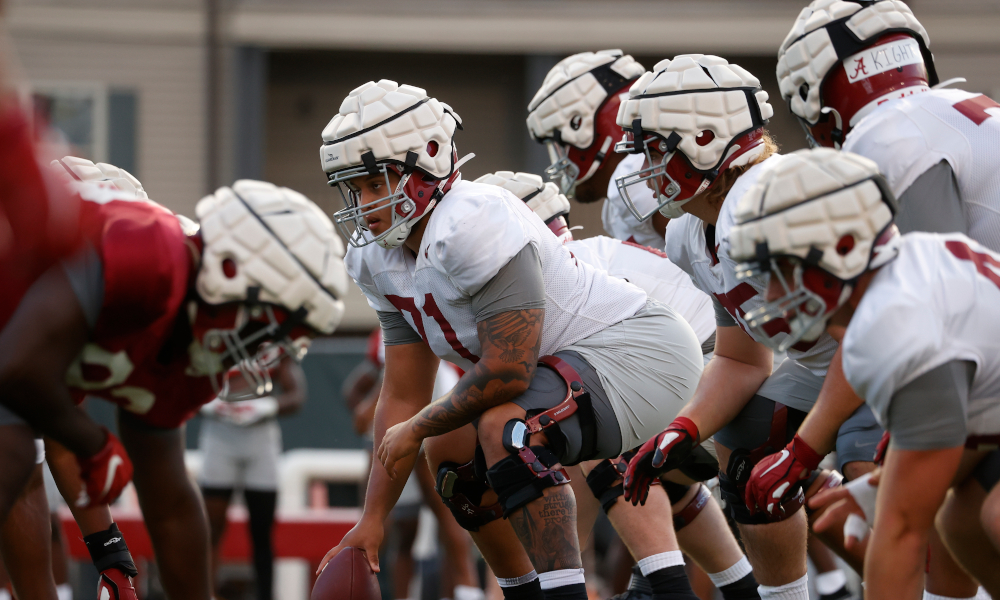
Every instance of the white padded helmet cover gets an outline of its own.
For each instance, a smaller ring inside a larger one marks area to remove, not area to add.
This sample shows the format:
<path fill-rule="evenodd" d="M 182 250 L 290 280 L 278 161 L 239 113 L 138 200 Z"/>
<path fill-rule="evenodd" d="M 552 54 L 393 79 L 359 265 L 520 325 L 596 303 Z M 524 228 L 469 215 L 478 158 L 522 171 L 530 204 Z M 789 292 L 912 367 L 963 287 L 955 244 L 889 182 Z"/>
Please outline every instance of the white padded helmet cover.
<path fill-rule="evenodd" d="M 283 306 L 292 312 L 304 305 L 308 311 L 305 323 L 322 333 L 331 334 L 339 323 L 344 311 L 343 299 L 348 289 L 348 277 L 343 261 L 344 247 L 329 218 L 306 197 L 290 189 L 259 181 L 239 180 L 231 187 L 223 187 L 198 202 L 196 213 L 200 221 L 204 248 L 201 265 L 197 278 L 197 290 L 205 301 L 214 304 L 246 300 L 248 287 L 260 287 L 260 301 Z M 235 277 L 227 277 L 223 270 L 223 261 L 231 258 L 236 264 Z"/>
<path fill-rule="evenodd" d="M 377 161 L 393 160 L 403 164 L 409 151 L 418 155 L 416 166 L 437 179 L 443 179 L 452 174 L 454 151 L 453 136 L 462 119 L 448 105 L 430 97 L 423 89 L 386 80 L 369 82 L 353 90 L 342 103 L 338 114 L 334 116 L 321 133 L 325 144 L 320 148 L 321 162 L 327 174 L 362 165 L 361 155 L 371 150 Z M 438 149 L 432 157 L 426 147 L 430 141 L 437 141 Z"/>
<path fill-rule="evenodd" d="M 790 255 L 805 259 L 813 246 L 823 251 L 818 266 L 842 280 L 854 279 L 868 268 L 874 242 L 893 218 L 892 211 L 883 199 L 882 191 L 872 179 L 880 174 L 877 163 L 856 154 L 824 148 L 796 151 L 765 167 L 758 180 L 738 202 L 735 215 L 736 224 L 730 234 L 730 254 L 737 262 L 755 259 L 757 243 L 766 241 L 771 255 Z M 847 234 L 854 236 L 854 246 L 842 256 L 836 249 L 838 241 Z"/>
<path fill-rule="evenodd" d="M 528 173 L 507 171 L 500 171 L 484 175 L 476 180 L 477 183 L 496 185 L 509 191 L 522 200 L 535 193 L 526 203 L 529 208 L 545 222 L 556 216 L 568 214 L 571 208 L 569 200 L 560 192 L 558 187 L 554 182 L 544 182 L 540 176 Z"/>
<path fill-rule="evenodd" d="M 130 199 L 136 199 L 147 200 L 148 196 L 138 179 L 123 169 L 107 163 L 95 163 L 87 159 L 65 155 L 61 160 L 52 160 L 51 165 L 54 172 L 58 174 L 60 178 L 73 186 L 86 185 L 95 185 L 99 187 L 110 187 L 121 192 Z"/>
<path fill-rule="evenodd" d="M 890 29 L 909 29 L 921 36 L 925 47 L 929 47 L 929 36 L 907 5 L 899 0 L 881 0 L 865 8 L 855 2 L 840 0 L 815 0 L 807 7 L 802 9 L 795 23 L 779 49 L 776 73 L 782 98 L 788 103 L 792 112 L 811 124 L 815 124 L 820 118 L 822 108 L 820 94 L 821 83 L 829 72 L 838 63 L 838 57 L 825 26 L 833 21 L 849 17 L 845 25 L 862 41 L 872 39 Z M 803 85 L 809 86 L 805 99 L 799 93 Z"/>
<path fill-rule="evenodd" d="M 624 128 L 629 128 L 635 119 L 641 119 L 642 130 L 659 133 L 665 138 L 674 131 L 683 138 L 677 147 L 697 169 L 708 170 L 715 168 L 723 161 L 727 147 L 732 140 L 752 127 L 753 121 L 747 98 L 742 88 L 761 88 L 759 80 L 746 70 L 719 57 L 711 55 L 691 54 L 663 60 L 633 84 L 629 92 L 629 99 L 620 106 L 617 123 Z M 753 95 L 762 120 L 773 117 L 773 109 L 768 102 L 768 93 L 758 89 Z M 695 141 L 702 130 L 711 130 L 716 137 L 703 147 Z"/>
<path fill-rule="evenodd" d="M 529 104 L 527 126 L 533 139 L 545 139 L 554 137 L 554 132 L 559 131 L 564 142 L 582 149 L 589 147 L 594 141 L 595 134 L 594 119 L 599 108 L 609 95 L 591 71 L 599 66 L 610 65 L 611 69 L 627 80 L 636 78 L 643 74 L 644 68 L 629 55 L 623 55 L 622 50 L 603 50 L 598 52 L 585 52 L 565 58 L 549 71 L 542 85 Z"/>

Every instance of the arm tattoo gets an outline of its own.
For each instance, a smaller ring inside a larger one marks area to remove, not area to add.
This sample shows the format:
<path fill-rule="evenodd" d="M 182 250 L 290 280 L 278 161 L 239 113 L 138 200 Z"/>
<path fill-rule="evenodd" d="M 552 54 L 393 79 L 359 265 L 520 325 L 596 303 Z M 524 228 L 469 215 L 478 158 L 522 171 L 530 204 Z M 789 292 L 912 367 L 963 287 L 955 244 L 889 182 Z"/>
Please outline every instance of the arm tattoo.
<path fill-rule="evenodd" d="M 534 375 L 539 355 L 544 309 L 529 309 L 502 313 L 480 322 L 477 326 L 483 357 L 462 378 L 450 394 L 432 403 L 420 412 L 414 420 L 414 430 L 423 437 L 441 435 L 471 422 L 488 409 L 510 401 L 525 390 Z"/>

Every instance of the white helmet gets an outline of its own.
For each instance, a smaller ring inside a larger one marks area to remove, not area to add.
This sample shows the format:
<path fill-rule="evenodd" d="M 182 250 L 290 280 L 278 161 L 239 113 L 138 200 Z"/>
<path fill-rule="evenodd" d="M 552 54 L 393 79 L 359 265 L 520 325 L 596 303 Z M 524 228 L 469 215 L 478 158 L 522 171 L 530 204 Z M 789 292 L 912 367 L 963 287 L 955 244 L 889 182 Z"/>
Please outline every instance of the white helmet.
<path fill-rule="evenodd" d="M 769 274 L 778 278 L 786 294 L 746 314 L 745 319 L 751 328 L 762 330 L 772 319 L 785 318 L 792 331 L 776 349 L 783 351 L 802 340 L 814 341 L 823 333 L 828 319 L 850 296 L 857 278 L 866 271 L 881 266 L 896 256 L 900 237 L 892 219 L 897 210 L 896 201 L 874 162 L 856 154 L 824 148 L 797 151 L 764 168 L 758 180 L 738 202 L 735 215 L 736 223 L 730 234 L 730 257 L 743 263 L 737 267 L 737 278 L 744 279 Z M 792 281 L 787 280 L 777 259 L 786 259 L 793 263 Z M 760 339 L 772 339 L 763 334 Z"/>
<path fill-rule="evenodd" d="M 386 248 L 400 247 L 415 223 L 429 212 L 457 178 L 459 166 L 471 156 L 459 161 L 453 139 L 456 129 L 461 129 L 461 119 L 448 105 L 428 96 L 423 89 L 382 79 L 379 83 L 369 82 L 353 90 L 342 103 L 339 111 L 321 133 L 324 141 L 320 149 L 321 162 L 331 186 L 337 186 L 347 207 L 335 213 L 334 220 L 353 246 L 362 246 L 375 242 Z M 389 190 L 389 169 L 401 178 L 392 193 L 375 202 L 363 206 L 352 179 L 382 174 Z M 391 227 L 377 236 L 370 235 L 364 216 L 391 206 L 393 218 Z"/>
<path fill-rule="evenodd" d="M 655 179 L 659 212 L 671 219 L 683 214 L 682 206 L 709 186 L 721 172 L 728 168 L 748 164 L 765 150 L 762 129 L 774 112 L 758 79 L 744 69 L 717 56 L 692 54 L 661 61 L 630 88 L 628 100 L 621 105 L 616 121 L 626 132 L 625 140 L 616 145 L 617 152 L 645 153 L 649 165 L 645 168 L 615 180 L 625 203 L 638 220 L 646 220 L 655 212 L 641 213 L 629 195 L 628 186 Z M 654 161 L 651 150 L 663 156 L 662 160 Z"/>
<path fill-rule="evenodd" d="M 629 55 L 623 55 L 622 50 L 605 50 L 597 52 L 585 52 L 565 58 L 549 71 L 542 85 L 528 105 L 527 127 L 533 139 L 546 144 L 552 164 L 546 169 L 546 175 L 558 183 L 563 194 L 571 194 L 576 184 L 586 181 L 599 169 L 620 132 L 615 123 L 621 92 L 644 72 L 644 68 Z"/>
<path fill-rule="evenodd" d="M 344 314 L 344 298 L 348 289 L 348 276 L 343 262 L 344 248 L 328 217 L 306 197 L 290 189 L 259 181 L 239 180 L 230 187 L 223 187 L 197 203 L 196 213 L 201 225 L 201 238 L 204 246 L 196 279 L 196 289 L 200 298 L 209 304 L 240 303 L 240 317 L 228 328 L 212 327 L 204 332 L 194 323 L 195 335 L 210 351 L 224 347 L 223 355 L 234 359 L 248 382 L 259 388 L 271 386 L 266 366 L 259 364 L 247 349 L 263 338 L 283 347 L 288 355 L 299 358 L 303 351 L 301 339 L 317 334 L 332 334 Z M 250 317 L 264 322 L 248 328 Z M 250 309 L 250 315 L 243 315 L 243 306 Z"/>
<path fill-rule="evenodd" d="M 782 97 L 803 126 L 811 145 L 839 146 L 851 127 L 891 93 L 897 96 L 938 83 L 928 35 L 907 5 L 899 0 L 815 0 L 802 10 L 779 49 L 776 73 Z M 879 50 L 868 52 L 876 44 L 887 44 Z"/>
<path fill-rule="evenodd" d="M 57 177 L 80 195 L 83 199 L 101 203 L 117 200 L 144 201 L 168 210 L 150 199 L 138 179 L 123 169 L 107 163 L 97 163 L 78 157 L 66 156 L 61 159 L 52 161 L 49 165 Z M 174 213 L 186 236 L 196 235 L 199 225 L 186 216 Z"/>
<path fill-rule="evenodd" d="M 131 199 L 149 199 L 138 179 L 123 169 L 107 163 L 94 163 L 87 159 L 71 156 L 66 156 L 58 160 L 53 160 L 50 164 L 54 172 L 64 181 L 79 189 L 80 184 L 101 188 L 109 188 L 123 193 Z"/>
<path fill-rule="evenodd" d="M 498 171 L 494 173 L 483 175 L 475 182 L 499 186 L 511 192 L 525 203 L 549 228 L 564 243 L 573 239 L 565 218 L 570 213 L 570 202 L 553 182 L 544 182 L 540 176 L 528 173 L 507 171 Z"/>

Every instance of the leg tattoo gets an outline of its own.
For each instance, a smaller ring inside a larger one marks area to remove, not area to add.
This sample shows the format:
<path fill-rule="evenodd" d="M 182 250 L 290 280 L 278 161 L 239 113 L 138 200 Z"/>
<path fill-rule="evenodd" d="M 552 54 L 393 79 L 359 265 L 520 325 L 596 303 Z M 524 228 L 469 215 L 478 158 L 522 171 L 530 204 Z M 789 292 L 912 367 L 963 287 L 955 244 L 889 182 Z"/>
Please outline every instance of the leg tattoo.
<path fill-rule="evenodd" d="M 510 515 L 509 520 L 535 568 L 539 573 L 562 569 L 582 568 L 582 564 L 576 528 L 576 505 L 572 490 L 569 486 L 557 486 L 545 490 L 543 496 L 531 502 L 516 512 Z"/>

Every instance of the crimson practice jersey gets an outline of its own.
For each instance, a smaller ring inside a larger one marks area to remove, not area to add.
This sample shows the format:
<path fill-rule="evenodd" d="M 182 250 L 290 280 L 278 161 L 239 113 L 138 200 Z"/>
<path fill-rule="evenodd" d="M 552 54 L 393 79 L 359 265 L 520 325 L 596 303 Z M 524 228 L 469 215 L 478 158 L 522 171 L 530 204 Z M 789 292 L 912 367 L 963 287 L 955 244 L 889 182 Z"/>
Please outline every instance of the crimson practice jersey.
<path fill-rule="evenodd" d="M 883 426 L 893 394 L 916 378 L 941 365 L 957 360 L 974 362 L 976 367 L 967 405 L 967 430 L 970 435 L 1000 434 L 1000 256 L 962 234 L 933 234 L 914 232 L 902 237 L 899 255 L 876 273 L 852 318 L 843 340 L 843 367 L 846 378 L 856 392 L 865 399 Z"/>
<path fill-rule="evenodd" d="M 585 239 L 567 242 L 566 246 L 575 257 L 613 276 L 633 283 L 645 291 L 649 297 L 656 299 L 670 307 L 690 324 L 702 344 L 715 332 L 715 317 L 710 297 L 695 286 L 689 277 L 668 259 L 666 254 L 656 249 L 630 242 L 624 242 L 605 236 L 598 236 Z"/>
<path fill-rule="evenodd" d="M 868 157 L 876 162 L 896 196 L 901 196 L 919 176 L 941 161 L 948 161 L 956 177 L 970 236 L 993 251 L 1000 251 L 1000 105 L 986 96 L 953 89 L 942 89 L 924 92 L 887 102 L 862 119 L 846 138 L 843 149 Z"/>
<path fill-rule="evenodd" d="M 744 314 L 764 304 L 766 292 L 764 281 L 758 278 L 740 282 L 736 278 L 736 263 L 729 256 L 729 233 L 734 223 L 735 208 L 740 198 L 756 181 L 764 165 L 783 159 L 778 155 L 774 155 L 747 170 L 735 183 L 723 203 L 714 231 L 714 244 L 710 245 L 706 237 L 706 224 L 695 216 L 687 214 L 669 223 L 666 236 L 666 253 L 672 261 L 689 275 L 699 289 L 715 297 L 743 330 L 756 340 L 762 342 L 746 324 Z M 800 342 L 787 351 L 788 357 L 799 362 L 817 376 L 824 376 L 838 344 L 825 332 L 816 342 Z M 771 320 L 765 328 L 769 337 L 781 339 L 791 331 L 784 319 Z"/>
<path fill-rule="evenodd" d="M 176 428 L 191 417 L 201 405 L 213 399 L 214 393 L 210 380 L 192 367 L 190 330 L 185 321 L 177 324 L 177 316 L 183 310 L 192 268 L 192 257 L 177 217 L 165 208 L 149 201 L 120 199 L 112 190 L 94 188 L 92 196 L 83 196 L 82 220 L 85 242 L 93 247 L 102 263 L 104 287 L 103 303 L 90 339 L 67 373 L 67 383 L 78 402 L 90 395 L 121 405 L 153 427 Z"/>
<path fill-rule="evenodd" d="M 609 185 L 605 202 L 602 211 L 602 222 L 606 232 L 613 238 L 655 248 L 662 251 L 665 245 L 664 237 L 655 231 L 651 218 L 641 222 L 634 217 L 623 200 L 615 182 L 617 178 L 641 169 L 645 158 L 643 154 L 628 154 L 616 167 Z M 656 207 L 656 199 L 652 191 L 643 183 L 637 183 L 628 187 L 630 197 L 644 215 Z"/>
<path fill-rule="evenodd" d="M 55 181 L 45 182 L 50 173 L 37 163 L 26 120 L 18 109 L 7 109 L 0 117 L 0 290 L 0 329 L 4 328 L 27 292 L 41 274 L 77 249 L 79 241 L 80 199 Z"/>
<path fill-rule="evenodd" d="M 388 250 L 373 244 L 359 248 L 349 247 L 345 260 L 348 271 L 376 311 L 399 312 L 436 355 L 466 371 L 480 359 L 481 349 L 471 298 L 516 255 L 530 243 L 535 247 L 542 266 L 546 299 L 540 355 L 551 354 L 633 315 L 646 304 L 646 294 L 635 286 L 610 276 L 581 261 L 575 261 L 563 245 L 523 201 L 498 186 L 459 181 L 430 214 L 416 258 L 406 247 Z"/>

